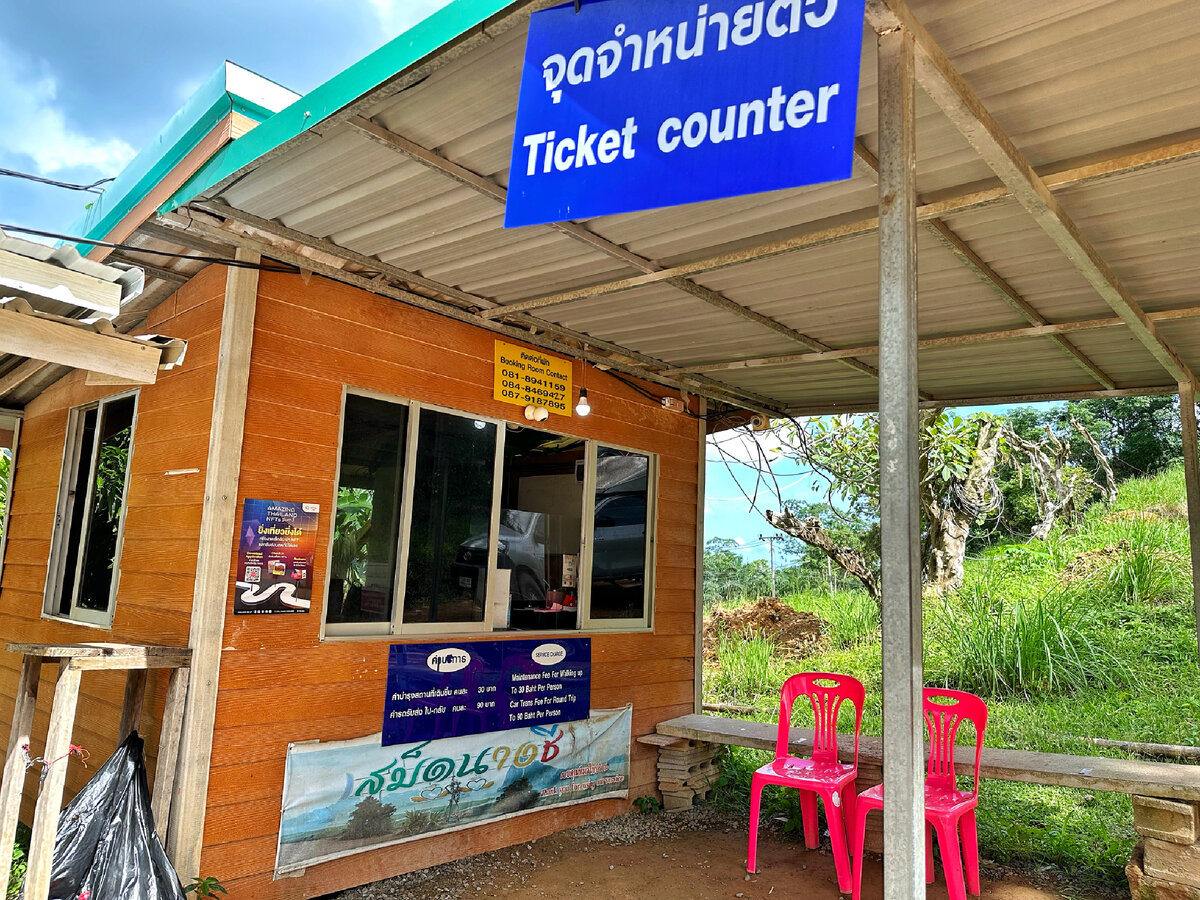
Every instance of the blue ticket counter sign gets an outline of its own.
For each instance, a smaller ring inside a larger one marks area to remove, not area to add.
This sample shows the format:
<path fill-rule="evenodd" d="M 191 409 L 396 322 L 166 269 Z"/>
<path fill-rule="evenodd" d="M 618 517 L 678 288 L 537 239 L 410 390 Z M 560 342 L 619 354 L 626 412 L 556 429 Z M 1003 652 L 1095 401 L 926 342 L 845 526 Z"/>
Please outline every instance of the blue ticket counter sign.
<path fill-rule="evenodd" d="M 588 638 L 519 640 L 394 645 L 390 647 L 382 742 L 384 746 L 587 719 L 590 711 L 591 642 Z"/>
<path fill-rule="evenodd" d="M 577 13 L 573 3 L 532 14 L 523 69 L 512 156 L 505 223 L 507 227 L 593 217 L 844 179 L 851 176 L 865 0 L 654 0 L 584 0 Z"/>

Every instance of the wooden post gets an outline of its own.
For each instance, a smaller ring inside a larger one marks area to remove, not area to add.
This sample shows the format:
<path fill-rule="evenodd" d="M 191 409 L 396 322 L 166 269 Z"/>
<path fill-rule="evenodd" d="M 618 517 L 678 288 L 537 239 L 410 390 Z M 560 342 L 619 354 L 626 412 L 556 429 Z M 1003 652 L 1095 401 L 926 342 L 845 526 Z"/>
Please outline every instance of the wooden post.
<path fill-rule="evenodd" d="M 1200 455 L 1198 449 L 1194 386 L 1191 382 L 1180 382 L 1179 395 L 1187 502 L 1188 522 L 1198 654 L 1200 654 Z"/>
<path fill-rule="evenodd" d="M 35 810 L 30 840 L 31 852 L 26 873 L 23 896 L 25 900 L 46 900 L 49 894 L 54 842 L 61 809 L 80 682 L 81 671 L 74 667 L 70 658 L 61 662 L 55 689 L 44 753 L 43 779 Z"/>
<path fill-rule="evenodd" d="M 16 694 L 13 718 L 0 791 L 0 898 L 7 898 L 15 835 L 20 809 L 26 771 L 25 758 L 22 748 L 30 743 L 42 662 L 42 657 L 24 656 Z"/>
<path fill-rule="evenodd" d="M 191 668 L 182 667 L 171 670 L 160 731 L 156 768 L 152 799 L 152 812 L 158 836 L 164 842 L 168 831 L 169 816 L 179 754 L 182 722 Z"/>
<path fill-rule="evenodd" d="M 920 556 L 917 349 L 917 290 L 915 106 L 914 38 L 907 28 L 896 28 L 878 35 L 879 133 L 880 352 L 879 429 L 882 623 L 883 773 L 887 802 L 884 808 L 884 900 L 907 900 L 924 895 L 924 745 L 922 731 L 922 617 Z"/>
<path fill-rule="evenodd" d="M 122 715 L 119 728 L 118 741 L 124 741 L 130 732 L 140 730 L 140 726 L 146 693 L 148 670 L 144 669 L 129 669 L 126 674 L 126 682 L 122 708 Z"/>
<path fill-rule="evenodd" d="M 704 616 L 703 589 L 706 475 L 707 421 L 707 401 L 702 396 L 699 400 L 698 438 L 699 444 L 699 456 L 697 476 L 695 605 L 694 682 L 694 713 L 703 713 L 703 638 Z"/>
<path fill-rule="evenodd" d="M 168 855 L 184 881 L 199 874 L 224 623 L 230 581 L 231 553 L 237 515 L 237 500 L 258 281 L 257 269 L 229 268 L 227 276 L 213 407 L 189 642 L 192 653 L 191 687 L 188 693 L 168 835 Z M 262 258 L 255 252 L 238 247 L 236 259 L 256 263 Z"/>

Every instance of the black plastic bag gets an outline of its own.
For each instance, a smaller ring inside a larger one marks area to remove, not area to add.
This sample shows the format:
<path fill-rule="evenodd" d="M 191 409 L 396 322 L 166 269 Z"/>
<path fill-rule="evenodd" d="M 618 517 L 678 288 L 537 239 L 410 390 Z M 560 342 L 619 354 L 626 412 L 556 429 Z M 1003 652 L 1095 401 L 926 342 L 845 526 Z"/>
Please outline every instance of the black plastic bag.
<path fill-rule="evenodd" d="M 63 811 L 56 833 L 49 900 L 78 900 L 82 896 L 92 900 L 185 900 L 182 887 L 155 832 L 143 753 L 144 741 L 133 731 Z"/>

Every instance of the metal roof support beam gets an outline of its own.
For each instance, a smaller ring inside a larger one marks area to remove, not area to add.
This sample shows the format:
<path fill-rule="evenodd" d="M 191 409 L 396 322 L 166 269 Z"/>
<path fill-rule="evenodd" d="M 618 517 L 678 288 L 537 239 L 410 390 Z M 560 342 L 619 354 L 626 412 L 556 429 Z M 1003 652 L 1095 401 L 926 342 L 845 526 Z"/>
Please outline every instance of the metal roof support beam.
<path fill-rule="evenodd" d="M 918 348 L 926 349 L 1032 338 L 1049 337 L 1071 333 L 1121 326 L 1125 324 L 1121 318 L 1114 316 L 1070 322 L 951 335 L 919 339 Z M 788 364 L 800 364 L 831 361 L 840 357 L 876 356 L 879 351 L 878 345 L 865 345 L 827 351 L 781 355 L 715 362 L 667 369 L 663 374 L 676 375 L 707 373 Z M 1151 312 L 1146 315 L 1153 321 L 1173 320 L 1200 316 L 1200 304 Z"/>
<path fill-rule="evenodd" d="M 879 425 L 883 730 L 883 780 L 888 802 L 884 807 L 884 900 L 910 900 L 924 892 L 924 771 L 922 629 L 920 536 L 917 338 L 916 137 L 914 42 L 908 31 L 894 30 L 878 37 L 878 104 L 880 147 L 879 188 L 879 316 L 880 348 Z"/>
<path fill-rule="evenodd" d="M 939 217 L 925 222 L 925 227 L 932 233 L 965 265 L 985 283 L 991 286 L 999 293 L 1029 321 L 1039 326 L 1049 324 L 1049 320 L 1039 312 L 1023 297 Z M 1051 339 L 1061 347 L 1076 363 L 1093 377 L 1103 387 L 1111 389 L 1116 387 L 1115 382 L 1095 363 L 1062 334 L 1050 334 Z"/>
<path fill-rule="evenodd" d="M 487 308 L 497 305 L 492 299 L 464 291 L 343 247 L 330 241 L 314 237 L 271 220 L 263 219 L 218 201 L 196 201 L 189 207 L 248 227 L 266 235 L 281 238 L 292 244 L 315 249 L 324 255 L 357 265 L 368 271 L 458 300 L 466 308 Z M 635 368 L 630 372 L 645 377 L 672 368 L 667 362 L 625 347 L 528 315 L 514 315 L 510 321 L 517 325 L 558 335 L 575 342 L 581 347 L 588 346 L 608 353 L 617 361 Z M 720 384 L 705 378 L 680 378 L 687 390 L 706 386 L 720 389 Z M 228 233 L 231 239 L 237 238 L 226 224 L 219 233 Z M 437 302 L 439 298 L 430 296 L 431 301 Z"/>
<path fill-rule="evenodd" d="M 185 283 L 188 279 L 189 275 L 134 259 L 125 253 L 113 252 L 106 257 L 106 264 L 119 263 L 141 268 L 147 276 L 178 285 Z"/>
<path fill-rule="evenodd" d="M 903 0 L 866 0 L 866 19 L 879 34 L 900 27 L 912 35 L 918 49 L 916 64 L 918 79 L 925 91 L 982 157 L 1021 205 L 1056 244 L 1103 299 L 1127 324 L 1133 334 L 1176 381 L 1194 383 L 1195 379 L 1187 365 L 1163 339 L 1117 276 L 1073 221 L 918 20 Z"/>
<path fill-rule="evenodd" d="M 556 352 L 565 353 L 597 366 L 604 366 L 651 382 L 770 415 L 782 415 L 781 406 L 772 399 L 734 387 L 706 381 L 666 377 L 593 349 L 604 343 L 583 335 L 579 338 L 589 346 L 582 350 L 524 328 L 483 319 L 458 307 L 395 287 L 385 281 L 349 271 L 277 246 L 249 235 L 236 235 L 200 218 L 187 219 L 175 213 L 161 218 L 180 229 L 229 240 L 267 256 L 343 283 L 463 322 L 478 326 Z M 548 324 L 548 330 L 560 330 Z"/>
<path fill-rule="evenodd" d="M 506 202 L 507 190 L 494 182 L 362 116 L 350 118 L 347 124 L 367 138 L 406 155 L 410 158 L 502 204 Z M 660 280 L 722 310 L 753 322 L 814 350 L 830 349 L 820 341 L 733 301 L 722 294 L 682 277 L 668 276 Z M 576 222 L 548 223 L 553 229 L 647 274 L 660 272 L 660 265 L 606 239 Z M 518 304 L 509 306 L 497 305 L 478 313 L 483 318 L 501 318 L 523 311 Z M 857 360 L 844 359 L 843 364 L 872 378 L 879 377 L 874 367 Z"/>
<path fill-rule="evenodd" d="M 972 405 L 985 406 L 1084 400 L 1101 398 L 1167 395 L 1177 393 L 1177 386 L 1172 384 L 1145 387 L 1110 390 L 1096 390 L 1087 385 L 1040 393 L 951 397 L 944 397 L 919 401 L 919 409 L 939 409 L 954 406 Z M 878 408 L 874 403 L 864 402 L 860 403 L 835 403 L 824 405 L 793 406 L 787 409 L 787 415 L 795 417 L 851 414 L 875 412 Z"/>
<path fill-rule="evenodd" d="M 525 311 L 557 305 L 588 297 L 611 294 L 670 279 L 717 270 L 808 248 L 828 245 L 874 233 L 878 230 L 878 219 L 872 209 L 860 211 L 811 224 L 809 229 L 790 237 L 661 269 L 654 273 L 611 281 L 505 305 L 504 310 Z M 1200 156 L 1200 138 L 1174 136 L 1168 142 L 1150 149 L 1130 150 L 1109 158 L 1084 164 L 1069 162 L 1047 166 L 1043 182 L 1048 188 L 1058 189 L 1094 182 Z M 966 188 L 952 196 L 920 205 L 916 213 L 919 221 L 980 209 L 1007 200 L 1013 196 L 1008 188 L 1003 185 L 972 190 Z"/>
<path fill-rule="evenodd" d="M 984 283 L 992 288 L 1028 321 L 1035 325 L 1046 325 L 1050 322 L 987 263 L 939 216 L 924 221 L 925 229 L 932 234 Z M 1065 337 L 1060 334 L 1053 334 L 1050 338 L 1103 387 L 1111 389 L 1117 387 L 1114 381 L 1097 365 Z M 877 176 L 878 172 L 878 160 L 861 141 L 855 141 L 855 155 L 862 165 Z"/>

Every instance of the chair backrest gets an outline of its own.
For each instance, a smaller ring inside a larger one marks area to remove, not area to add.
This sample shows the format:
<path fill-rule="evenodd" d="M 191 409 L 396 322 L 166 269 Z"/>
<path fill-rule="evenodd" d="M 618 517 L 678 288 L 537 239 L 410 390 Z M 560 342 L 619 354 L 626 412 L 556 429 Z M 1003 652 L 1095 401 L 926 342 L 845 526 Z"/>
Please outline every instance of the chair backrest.
<path fill-rule="evenodd" d="M 978 790 L 980 762 L 988 716 L 987 706 L 981 698 L 971 693 L 939 688 L 925 688 L 923 692 L 923 710 L 930 741 L 930 752 L 927 771 L 927 783 L 948 789 L 957 789 L 954 764 L 956 737 L 963 720 L 970 721 L 974 727 L 976 740 L 974 763 L 974 790 Z"/>
<path fill-rule="evenodd" d="M 839 762 L 837 725 L 841 704 L 848 699 L 855 706 L 854 749 L 854 764 L 858 762 L 859 742 L 865 694 L 865 689 L 860 681 L 850 676 L 836 673 L 800 673 L 789 677 L 782 687 L 776 747 L 776 758 L 788 757 L 788 740 L 793 705 L 799 696 L 808 696 L 814 715 L 814 742 L 812 759 L 817 762 Z"/>

